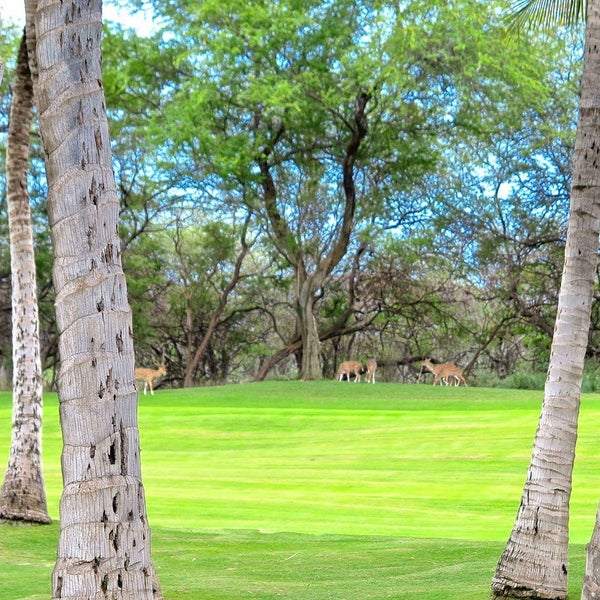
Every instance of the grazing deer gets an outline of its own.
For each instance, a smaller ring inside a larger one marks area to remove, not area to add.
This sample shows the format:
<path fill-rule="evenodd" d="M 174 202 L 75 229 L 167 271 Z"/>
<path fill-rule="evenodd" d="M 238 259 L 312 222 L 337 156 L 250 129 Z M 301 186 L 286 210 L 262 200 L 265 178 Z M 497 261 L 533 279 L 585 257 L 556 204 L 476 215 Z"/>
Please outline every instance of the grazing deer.
<path fill-rule="evenodd" d="M 452 363 L 445 363 L 434 365 L 431 361 L 431 359 L 424 359 L 421 364 L 423 366 L 434 374 L 433 386 L 434 385 L 439 382 L 449 386 L 449 378 L 453 378 L 455 381 L 454 385 L 459 386 L 461 382 L 468 387 L 468 385 L 465 379 L 461 368 Z"/>
<path fill-rule="evenodd" d="M 370 382 L 374 384 L 375 382 L 375 373 L 377 369 L 377 362 L 373 359 L 368 359 L 366 362 L 366 377 L 365 379 L 367 383 Z"/>
<path fill-rule="evenodd" d="M 154 395 L 153 386 L 153 382 L 160 377 L 166 375 L 167 373 L 164 356 L 158 369 L 142 368 L 135 368 L 135 377 L 136 381 L 144 381 L 144 395 L 146 395 L 148 386 L 150 390 L 151 395 Z"/>
<path fill-rule="evenodd" d="M 341 363 L 336 374 L 336 378 L 341 382 L 345 374 L 349 383 L 351 374 L 355 374 L 355 382 L 359 382 L 361 378 L 361 374 L 365 372 L 362 363 L 355 361 L 346 361 Z"/>

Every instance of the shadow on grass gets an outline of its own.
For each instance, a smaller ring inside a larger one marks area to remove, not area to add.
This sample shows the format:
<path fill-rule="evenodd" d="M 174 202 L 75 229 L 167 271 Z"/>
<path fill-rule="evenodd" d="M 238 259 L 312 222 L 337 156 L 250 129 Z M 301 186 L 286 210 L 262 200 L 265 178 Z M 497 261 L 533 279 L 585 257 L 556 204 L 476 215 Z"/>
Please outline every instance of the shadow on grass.
<path fill-rule="evenodd" d="M 483 600 L 489 598 L 489 584 L 504 544 L 497 542 L 459 540 L 327 535 L 316 536 L 292 533 L 267 533 L 249 530 L 204 531 L 172 530 L 158 527 L 153 530 L 153 556 L 166 600 L 238 600 L 242 598 L 301 600 L 380 600 L 384 599 L 429 600 Z M 0 577 L 3 600 L 41 600 L 49 597 L 51 572 L 54 565 L 58 523 L 47 526 L 28 526 L 0 525 Z M 584 545 L 573 545 L 571 551 L 570 598 L 578 597 L 583 575 Z"/>
<path fill-rule="evenodd" d="M 166 597 L 181 600 L 237 600 L 243 597 L 266 599 L 284 598 L 290 600 L 378 600 L 382 599 L 451 600 L 481 600 L 489 598 L 490 583 L 496 564 L 504 545 L 498 542 L 359 536 L 315 536 L 286 533 L 271 534 L 247 530 L 193 533 L 160 531 L 157 535 L 156 559 L 160 569 L 170 574 L 161 578 Z M 571 597 L 578 597 L 583 573 L 584 546 L 572 546 L 572 562 L 577 564 L 571 577 Z M 168 564 L 172 561 L 179 563 L 179 571 Z"/>

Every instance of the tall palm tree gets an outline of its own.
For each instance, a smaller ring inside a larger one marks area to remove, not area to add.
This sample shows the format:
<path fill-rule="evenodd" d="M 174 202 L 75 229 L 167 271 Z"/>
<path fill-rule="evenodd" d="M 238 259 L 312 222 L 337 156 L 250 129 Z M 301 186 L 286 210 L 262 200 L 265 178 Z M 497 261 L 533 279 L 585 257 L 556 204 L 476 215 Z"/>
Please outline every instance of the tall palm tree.
<path fill-rule="evenodd" d="M 53 599 L 81 598 L 133 600 L 157 600 L 162 597 L 150 555 L 150 534 L 141 472 L 131 311 L 121 261 L 121 247 L 118 232 L 119 205 L 112 166 L 110 141 L 103 88 L 101 62 L 102 0 L 45 0 L 38 10 L 37 0 L 26 0 L 27 28 L 34 33 L 37 76 L 33 87 L 39 115 L 49 192 L 47 205 L 54 251 L 53 273 L 61 364 L 58 387 L 63 445 L 62 462 L 64 487 L 60 502 L 60 538 L 52 579 Z"/>
<path fill-rule="evenodd" d="M 33 111 L 33 91 L 25 35 L 24 33 L 19 50 L 11 103 L 7 150 L 7 192 L 12 283 L 13 415 L 9 462 L 0 493 L 0 518 L 46 523 L 50 522 L 47 506 L 41 459 L 42 394 L 43 390 L 40 350 L 35 258 L 27 182 L 30 130 Z"/>
<path fill-rule="evenodd" d="M 592 296 L 596 273 L 600 224 L 600 98 L 596 92 L 600 87 L 600 0 L 588 0 L 587 5 L 584 58 L 579 116 L 576 136 L 570 210 L 562 281 L 543 405 L 535 438 L 532 457 L 514 527 L 497 567 L 492 583 L 493 595 L 498 598 L 562 599 L 566 597 L 568 565 L 567 560 L 569 506 L 585 352 L 588 340 Z M 541 20 L 564 19 L 582 14 L 583 2 L 536 0 L 516 3 L 525 19 L 537 9 Z"/>

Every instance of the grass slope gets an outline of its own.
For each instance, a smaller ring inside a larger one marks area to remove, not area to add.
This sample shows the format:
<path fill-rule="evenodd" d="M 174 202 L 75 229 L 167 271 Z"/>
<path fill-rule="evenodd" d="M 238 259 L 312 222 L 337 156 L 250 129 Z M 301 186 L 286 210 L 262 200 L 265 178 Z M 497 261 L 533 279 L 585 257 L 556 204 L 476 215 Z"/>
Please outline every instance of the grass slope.
<path fill-rule="evenodd" d="M 329 382 L 277 382 L 185 390 L 158 391 L 154 397 L 141 396 L 139 421 L 142 439 L 142 459 L 155 562 L 167 600 L 237 600 L 244 598 L 307 600 L 371 600 L 389 598 L 471 600 L 488 598 L 492 572 L 514 521 L 541 404 L 540 392 L 391 384 L 352 384 Z M 38 527 L 3 525 L 0 531 L 0 596 L 1 600 L 47 599 L 59 525 L 55 525 Z M 600 395 L 584 395 L 572 501 L 570 594 L 576 598 L 583 572 L 584 546 L 592 532 L 600 488 L 600 475 L 595 467 L 600 445 L 594 426 L 600 416 Z M 44 430 L 44 469 L 51 515 L 57 519 L 60 488 L 60 439 L 56 396 L 47 394 Z M 11 411 L 9 394 L 0 394 L 0 457 L 8 457 Z"/>

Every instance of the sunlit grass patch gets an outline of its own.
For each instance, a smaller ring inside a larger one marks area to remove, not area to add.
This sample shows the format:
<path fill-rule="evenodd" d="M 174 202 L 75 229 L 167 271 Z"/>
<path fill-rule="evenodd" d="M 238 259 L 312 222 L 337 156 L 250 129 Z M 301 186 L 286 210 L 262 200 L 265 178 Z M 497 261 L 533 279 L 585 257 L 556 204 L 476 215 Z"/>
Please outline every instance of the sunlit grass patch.
<path fill-rule="evenodd" d="M 492 573 L 516 515 L 542 399 L 541 392 L 476 388 L 446 388 L 427 385 L 351 384 L 328 382 L 278 382 L 184 390 L 158 390 L 155 396 L 141 396 L 139 415 L 144 479 L 156 564 L 167 599 L 236 600 L 243 597 L 341 600 L 386 598 L 465 599 L 487 598 Z M 58 524 L 31 528 L 3 525 L 0 530 L 0 599 L 31 600 L 49 592 L 58 531 Z M 600 488 L 596 462 L 600 447 L 595 425 L 600 417 L 600 395 L 584 395 L 571 519 L 572 542 L 571 588 L 579 586 L 583 570 L 583 546 L 591 535 Z M 44 465 L 51 516 L 57 520 L 60 489 L 60 436 L 55 395 L 46 395 L 44 431 Z M 7 457 L 10 434 L 10 394 L 0 394 L 0 457 Z"/>

